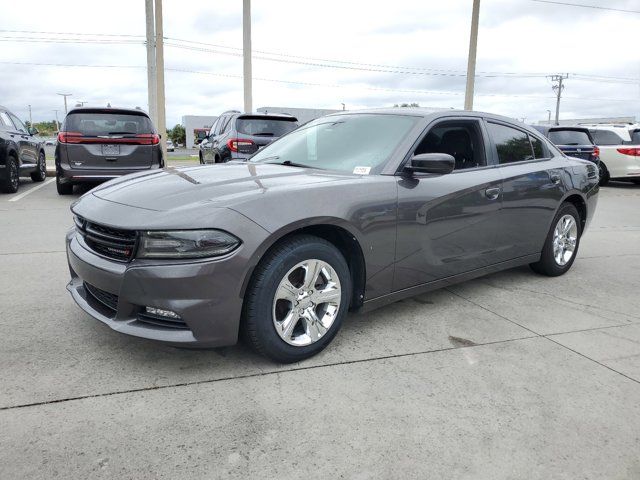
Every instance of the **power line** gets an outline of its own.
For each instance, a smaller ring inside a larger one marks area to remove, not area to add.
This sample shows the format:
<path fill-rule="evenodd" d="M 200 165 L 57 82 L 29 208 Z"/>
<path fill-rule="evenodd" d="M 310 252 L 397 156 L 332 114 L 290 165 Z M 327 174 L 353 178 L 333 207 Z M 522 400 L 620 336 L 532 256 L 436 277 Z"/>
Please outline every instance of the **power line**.
<path fill-rule="evenodd" d="M 528 1 L 539 3 L 553 4 L 558 5 L 578 7 L 595 9 L 613 11 L 627 13 L 631 13 L 640 14 L 640 11 L 632 10 L 621 9 L 609 7 L 604 7 L 595 5 L 591 5 L 571 3 L 558 1 L 548 0 L 530 0 Z"/>
<path fill-rule="evenodd" d="M 365 90 L 406 93 L 411 93 L 429 95 L 456 96 L 464 95 L 464 92 L 430 90 L 410 89 L 396 89 L 392 88 L 337 84 L 330 84 L 277 79 L 257 77 L 253 77 L 254 80 L 259 81 L 306 86 L 311 86 L 335 88 L 356 88 Z M 112 68 L 135 69 L 144 69 L 147 67 L 135 65 L 99 65 L 23 62 L 16 62 L 0 61 L 0 64 L 18 65 L 39 66 L 94 68 Z M 242 78 L 242 75 L 217 73 L 179 68 L 166 68 L 165 70 L 174 72 L 207 75 L 228 78 Z M 506 94 L 486 93 L 477 93 L 476 96 L 491 97 L 522 98 L 541 99 L 555 99 L 555 96 L 532 95 Z M 637 101 L 637 99 L 604 98 L 582 97 L 562 97 L 566 100 L 595 101 L 620 101 L 624 102 Z"/>

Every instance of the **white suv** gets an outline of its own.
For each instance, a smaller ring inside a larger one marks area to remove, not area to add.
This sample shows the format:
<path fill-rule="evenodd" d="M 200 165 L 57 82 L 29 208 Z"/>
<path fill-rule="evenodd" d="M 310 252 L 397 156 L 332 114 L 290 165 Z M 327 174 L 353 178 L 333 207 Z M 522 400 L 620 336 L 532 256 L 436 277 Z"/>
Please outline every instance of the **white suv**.
<path fill-rule="evenodd" d="M 581 126 L 586 126 L 590 131 L 595 143 L 600 148 L 600 167 L 603 171 L 601 175 L 601 185 L 605 185 L 609 179 L 622 180 L 628 180 L 640 185 L 640 124 L 588 124 Z"/>

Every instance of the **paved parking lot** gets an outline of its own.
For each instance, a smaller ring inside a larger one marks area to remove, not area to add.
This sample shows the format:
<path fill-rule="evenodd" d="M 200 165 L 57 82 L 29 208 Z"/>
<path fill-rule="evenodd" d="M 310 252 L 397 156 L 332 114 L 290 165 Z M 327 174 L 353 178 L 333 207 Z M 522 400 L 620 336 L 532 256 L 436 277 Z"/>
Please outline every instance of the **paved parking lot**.
<path fill-rule="evenodd" d="M 352 478 L 445 478 L 640 479 L 640 186 L 616 184 L 601 190 L 598 211 L 571 272 L 555 280 L 534 275 L 528 268 L 519 268 L 393 304 L 370 314 L 350 316 L 335 341 L 322 354 L 300 364 L 279 367 L 239 346 L 210 351 L 179 350 L 116 334 L 75 307 L 64 287 L 69 278 L 62 239 L 71 222 L 69 199 L 56 195 L 54 183 L 36 184 L 24 180 L 19 194 L 0 196 L 0 416 L 0 478 L 8 478 Z"/>

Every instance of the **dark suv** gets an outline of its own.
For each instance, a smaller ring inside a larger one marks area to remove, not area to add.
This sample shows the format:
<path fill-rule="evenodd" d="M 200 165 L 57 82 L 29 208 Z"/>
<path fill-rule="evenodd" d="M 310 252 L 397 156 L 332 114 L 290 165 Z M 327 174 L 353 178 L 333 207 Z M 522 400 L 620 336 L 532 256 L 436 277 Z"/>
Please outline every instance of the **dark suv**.
<path fill-rule="evenodd" d="M 66 117 L 59 133 L 55 151 L 56 179 L 58 193 L 62 195 L 71 194 L 74 183 L 96 183 L 131 173 L 164 167 L 164 163 L 159 136 L 148 115 L 140 109 L 98 108 L 77 108 L 70 111 Z"/>
<path fill-rule="evenodd" d="M 19 119 L 5 108 L 0 105 L 0 191 L 7 193 L 16 193 L 19 186 L 19 177 L 29 175 L 34 182 L 42 182 L 46 176 L 46 164 L 44 146 L 43 142 L 34 136 L 39 132 L 34 128 L 27 128 Z"/>
<path fill-rule="evenodd" d="M 220 163 L 232 160 L 246 160 L 261 148 L 298 127 L 298 123 L 296 118 L 287 114 L 274 114 L 260 113 L 243 114 L 237 111 L 229 111 L 220 115 L 211 128 L 210 134 L 204 139 L 199 148 L 200 163 Z"/>

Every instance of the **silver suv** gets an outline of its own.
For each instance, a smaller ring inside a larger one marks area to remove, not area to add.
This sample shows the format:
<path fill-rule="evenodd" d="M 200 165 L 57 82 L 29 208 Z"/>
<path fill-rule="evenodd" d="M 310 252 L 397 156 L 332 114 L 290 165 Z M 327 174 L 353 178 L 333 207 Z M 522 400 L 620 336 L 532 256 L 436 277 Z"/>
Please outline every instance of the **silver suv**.
<path fill-rule="evenodd" d="M 55 151 L 56 179 L 57 190 L 60 195 L 72 194 L 73 184 L 86 183 L 97 183 L 131 173 L 164 167 L 160 138 L 148 115 L 144 111 L 137 109 L 97 108 L 77 108 L 70 111 L 66 117 L 59 133 Z"/>

